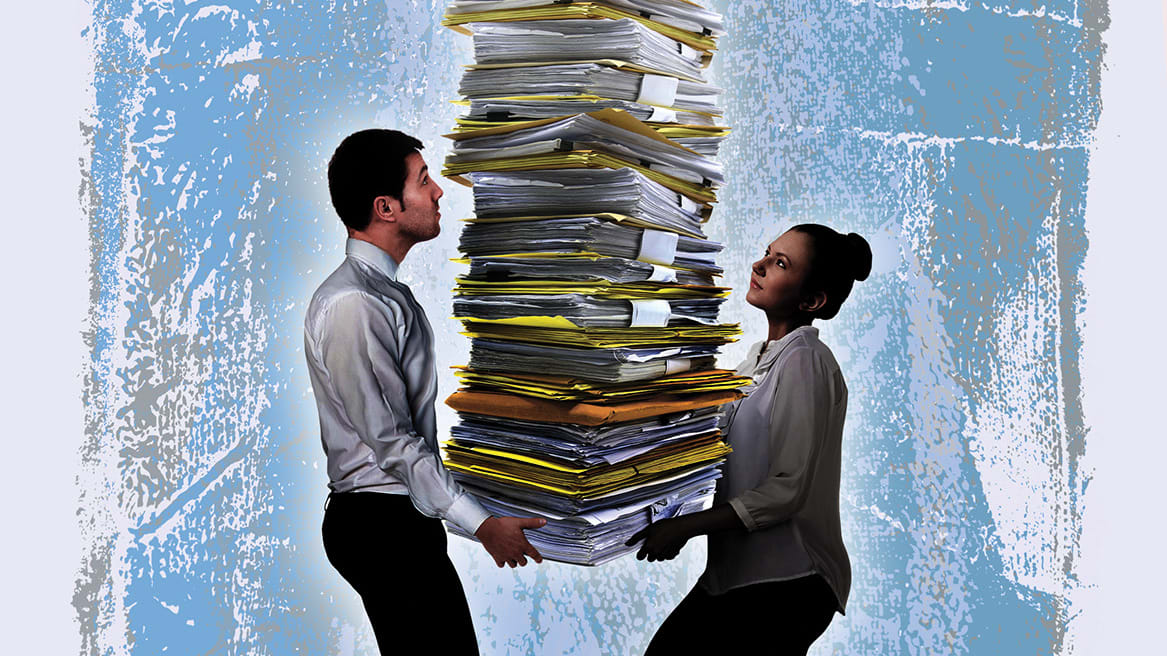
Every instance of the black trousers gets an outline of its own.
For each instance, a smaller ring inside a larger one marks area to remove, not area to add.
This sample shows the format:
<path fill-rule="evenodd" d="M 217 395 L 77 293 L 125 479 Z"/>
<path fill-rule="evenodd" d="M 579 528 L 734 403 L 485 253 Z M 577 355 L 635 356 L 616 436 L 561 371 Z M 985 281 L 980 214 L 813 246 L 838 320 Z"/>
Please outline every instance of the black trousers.
<path fill-rule="evenodd" d="M 447 554 L 446 533 L 439 519 L 424 516 L 414 508 L 407 495 L 351 492 L 330 495 L 322 525 L 323 543 L 328 560 L 361 597 L 382 655 L 416 653 L 420 649 L 455 654 L 479 654 L 471 615 L 460 579 Z"/>
<path fill-rule="evenodd" d="M 760 583 L 733 589 L 721 595 L 709 595 L 698 583 L 668 617 L 652 639 L 645 656 L 692 653 L 730 654 L 734 655 L 768 654 L 805 656 L 811 644 L 826 630 L 836 610 L 836 597 L 822 576 L 815 574 L 786 581 Z"/>

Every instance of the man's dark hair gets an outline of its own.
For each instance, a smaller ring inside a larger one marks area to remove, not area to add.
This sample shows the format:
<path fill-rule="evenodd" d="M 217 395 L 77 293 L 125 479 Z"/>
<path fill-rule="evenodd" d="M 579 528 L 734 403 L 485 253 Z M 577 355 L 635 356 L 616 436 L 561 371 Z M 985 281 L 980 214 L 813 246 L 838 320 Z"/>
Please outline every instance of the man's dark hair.
<path fill-rule="evenodd" d="M 359 231 L 366 229 L 370 223 L 373 199 L 379 196 L 389 196 L 401 201 L 406 175 L 405 158 L 411 153 L 421 150 L 423 146 L 419 140 L 396 130 L 382 129 L 368 129 L 353 133 L 344 139 L 336 149 L 330 160 L 327 175 L 332 204 L 342 221 L 348 228 Z"/>

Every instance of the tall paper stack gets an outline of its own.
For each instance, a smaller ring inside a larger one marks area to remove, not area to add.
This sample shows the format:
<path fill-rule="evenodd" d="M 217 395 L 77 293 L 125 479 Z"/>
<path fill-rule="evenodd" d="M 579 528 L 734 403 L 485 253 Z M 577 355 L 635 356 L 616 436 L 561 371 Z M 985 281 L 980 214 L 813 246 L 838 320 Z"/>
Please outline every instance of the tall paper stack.
<path fill-rule="evenodd" d="M 718 245 L 702 233 L 724 177 L 714 156 L 728 129 L 719 125 L 718 90 L 703 78 L 718 35 L 724 34 L 719 16 L 684 0 L 603 0 L 565 3 L 553 0 L 455 0 L 443 23 L 474 37 L 476 64 L 469 67 L 460 88 L 470 111 L 460 119 L 444 174 L 473 188 L 476 216 L 469 220 L 459 243 L 470 271 L 456 282 L 454 309 L 472 340 L 470 362 L 456 371 L 464 386 L 446 401 L 461 417 L 446 445 L 446 468 L 494 514 L 547 517 L 546 527 L 527 532 L 529 540 L 547 558 L 576 564 L 599 565 L 630 551 L 624 541 L 652 520 L 699 510 L 711 498 L 727 448 L 718 429 L 720 405 L 738 399 L 749 380 L 714 367 L 718 347 L 737 338 L 738 325 L 718 323 L 718 309 L 730 290 L 716 285 Z"/>

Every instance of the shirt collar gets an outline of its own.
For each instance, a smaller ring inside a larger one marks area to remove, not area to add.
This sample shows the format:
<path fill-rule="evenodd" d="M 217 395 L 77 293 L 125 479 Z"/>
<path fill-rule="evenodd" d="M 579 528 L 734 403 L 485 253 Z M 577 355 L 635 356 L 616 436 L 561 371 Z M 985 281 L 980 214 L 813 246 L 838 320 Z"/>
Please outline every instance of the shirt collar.
<path fill-rule="evenodd" d="M 390 255 L 379 247 L 369 242 L 349 237 L 346 242 L 346 256 L 353 256 L 377 270 L 391 280 L 395 280 L 399 264 Z"/>
<path fill-rule="evenodd" d="M 819 333 L 818 328 L 810 325 L 804 325 L 796 328 L 777 340 L 763 340 L 754 345 L 749 352 L 755 359 L 760 351 L 762 356 L 758 359 L 753 373 L 755 377 L 765 374 L 773 364 L 777 357 L 792 340 L 798 335 L 804 334 L 817 339 Z"/>

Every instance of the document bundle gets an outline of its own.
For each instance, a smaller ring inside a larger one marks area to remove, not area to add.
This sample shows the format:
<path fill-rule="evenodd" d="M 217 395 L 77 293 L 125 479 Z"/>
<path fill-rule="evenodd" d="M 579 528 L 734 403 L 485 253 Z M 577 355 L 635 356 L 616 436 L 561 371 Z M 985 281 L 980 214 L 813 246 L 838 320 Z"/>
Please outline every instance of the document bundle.
<path fill-rule="evenodd" d="M 468 271 L 456 280 L 454 309 L 472 343 L 469 362 L 455 371 L 463 387 L 446 401 L 460 416 L 445 445 L 445 466 L 492 514 L 546 517 L 547 526 L 526 532 L 529 540 L 547 559 L 596 566 L 631 551 L 624 541 L 651 521 L 699 510 L 710 500 L 728 449 L 718 428 L 721 406 L 737 399 L 749 380 L 714 365 L 719 346 L 737 339 L 739 327 L 718 322 L 718 310 L 730 289 L 718 285 L 720 244 L 708 239 L 701 227 L 710 219 L 725 172 L 714 158 L 728 129 L 719 125 L 718 89 L 704 76 L 718 37 L 724 33 L 721 17 L 685 0 L 454 0 L 442 23 L 473 37 L 476 63 L 467 69 L 460 88 L 468 112 L 458 122 L 443 174 L 473 188 L 475 216 L 468 219 L 459 244 Z"/>

